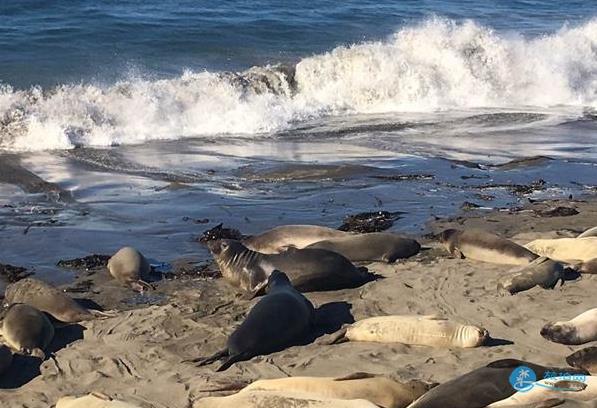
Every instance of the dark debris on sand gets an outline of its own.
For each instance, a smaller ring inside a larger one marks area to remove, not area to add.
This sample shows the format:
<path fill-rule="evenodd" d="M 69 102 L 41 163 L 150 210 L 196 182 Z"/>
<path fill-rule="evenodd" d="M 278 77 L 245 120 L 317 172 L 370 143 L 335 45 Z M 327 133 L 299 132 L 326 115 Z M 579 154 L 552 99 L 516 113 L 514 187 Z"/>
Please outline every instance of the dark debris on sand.
<path fill-rule="evenodd" d="M 372 176 L 372 178 L 391 181 L 411 181 L 428 180 L 432 180 L 436 177 L 434 175 L 426 174 L 398 174 L 396 175 L 378 175 Z"/>
<path fill-rule="evenodd" d="M 365 212 L 345 217 L 344 222 L 338 229 L 344 231 L 362 233 L 380 232 L 388 229 L 393 225 L 394 221 L 398 220 L 403 212 L 398 212 L 379 211 L 375 212 Z"/>
<path fill-rule="evenodd" d="M 172 262 L 172 269 L 169 271 L 163 274 L 164 278 L 169 279 L 193 278 L 216 279 L 222 276 L 218 268 L 214 266 L 212 262 L 204 263 L 197 263 L 184 260 Z"/>
<path fill-rule="evenodd" d="M 102 268 L 107 267 L 108 261 L 111 257 L 110 255 L 93 254 L 81 258 L 77 258 L 66 260 L 62 260 L 58 261 L 57 266 L 64 268 L 88 270 Z"/>
<path fill-rule="evenodd" d="M 579 213 L 575 208 L 560 206 L 559 206 L 545 210 L 535 210 L 534 212 L 537 216 L 544 217 L 556 217 L 573 216 L 579 214 Z"/>
<path fill-rule="evenodd" d="M 32 272 L 28 272 L 26 268 L 7 264 L 0 264 L 0 274 L 7 282 L 12 283 L 16 282 L 34 274 Z"/>
<path fill-rule="evenodd" d="M 230 228 L 224 228 L 222 222 L 214 227 L 203 232 L 202 236 L 198 240 L 199 242 L 204 244 L 212 240 L 227 239 L 241 240 L 246 238 L 239 230 Z"/>
<path fill-rule="evenodd" d="M 496 184 L 488 184 L 476 186 L 476 188 L 482 189 L 505 188 L 517 195 L 525 195 L 530 194 L 536 191 L 540 191 L 546 189 L 546 183 L 544 179 L 540 179 L 527 184 L 510 184 L 506 183 Z"/>

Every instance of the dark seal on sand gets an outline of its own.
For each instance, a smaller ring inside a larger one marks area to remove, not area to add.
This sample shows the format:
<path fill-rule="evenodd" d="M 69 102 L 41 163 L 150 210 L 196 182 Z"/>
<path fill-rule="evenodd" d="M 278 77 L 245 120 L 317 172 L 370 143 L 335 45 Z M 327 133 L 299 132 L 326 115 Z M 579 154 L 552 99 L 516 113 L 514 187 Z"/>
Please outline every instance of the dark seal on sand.
<path fill-rule="evenodd" d="M 223 357 L 228 357 L 221 367 L 216 371 L 224 371 L 236 362 L 248 360 L 257 355 L 263 355 L 282 350 L 303 340 L 310 334 L 314 319 L 314 307 L 303 295 L 293 288 L 287 276 L 278 270 L 272 272 L 268 279 L 267 286 L 268 293 L 254 306 L 239 327 L 229 336 L 226 348 L 210 357 L 191 360 L 200 366 L 209 364 Z"/>

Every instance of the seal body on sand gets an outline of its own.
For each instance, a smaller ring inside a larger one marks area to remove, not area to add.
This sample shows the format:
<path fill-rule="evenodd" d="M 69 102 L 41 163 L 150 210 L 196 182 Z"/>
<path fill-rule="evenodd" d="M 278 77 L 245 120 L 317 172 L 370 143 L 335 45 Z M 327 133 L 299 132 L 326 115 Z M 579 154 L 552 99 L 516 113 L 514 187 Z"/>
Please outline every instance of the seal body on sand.
<path fill-rule="evenodd" d="M 540 334 L 545 338 L 554 342 L 569 345 L 578 345 L 597 340 L 597 307 L 584 312 L 569 321 L 561 321 L 547 324 L 541 329 Z"/>
<path fill-rule="evenodd" d="M 31 306 L 24 304 L 12 304 L 5 312 L 2 322 L 2 336 L 5 340 L 8 346 L 21 353 L 45 359 L 45 355 L 44 351 L 54 337 L 54 328 L 48 318 L 43 313 Z"/>
<path fill-rule="evenodd" d="M 585 262 L 597 258 L 597 237 L 577 238 L 538 239 L 528 243 L 525 247 L 534 252 L 542 256 L 546 256 L 552 259 L 568 262 L 569 261 L 579 260 Z"/>
<path fill-rule="evenodd" d="M 597 347 L 593 346 L 579 350 L 566 357 L 566 360 L 569 365 L 573 367 L 586 370 L 593 375 L 597 375 Z"/>
<path fill-rule="evenodd" d="M 577 238 L 596 237 L 597 237 L 597 226 L 595 226 L 585 231 L 577 236 Z"/>
<path fill-rule="evenodd" d="M 13 355 L 11 350 L 7 347 L 1 344 L 0 345 L 0 376 L 5 372 L 7 371 L 11 364 L 13 359 Z"/>
<path fill-rule="evenodd" d="M 32 278 L 25 278 L 8 286 L 5 293 L 5 303 L 9 304 L 18 303 L 22 303 L 30 305 L 43 312 L 47 313 L 59 321 L 67 323 L 73 323 L 94 318 L 100 316 L 107 316 L 108 314 L 87 309 L 58 289 L 42 281 Z"/>
<path fill-rule="evenodd" d="M 465 230 L 448 229 L 439 234 L 439 240 L 452 255 L 458 257 L 499 264 L 525 265 L 538 258 L 538 255 L 523 247 L 511 241 L 485 231 L 475 229 Z"/>
<path fill-rule="evenodd" d="M 285 274 L 279 271 L 275 271 L 269 276 L 267 286 L 268 292 L 250 311 L 245 319 L 237 329 L 229 336 L 226 349 L 207 359 L 193 359 L 201 365 L 209 364 L 219 358 L 228 356 L 227 360 L 217 371 L 223 371 L 236 362 L 250 359 L 255 356 L 268 354 L 280 350 L 304 340 L 311 331 L 314 315 L 314 309 L 312 305 L 303 295 L 293 288 Z"/>
<path fill-rule="evenodd" d="M 102 394 L 94 393 L 80 397 L 69 396 L 60 398 L 56 404 L 56 408 L 138 408 L 138 406 L 112 399 Z"/>
<path fill-rule="evenodd" d="M 564 279 L 564 265 L 545 257 L 541 257 L 530 263 L 520 268 L 505 276 L 498 278 L 498 292 L 513 294 L 520 292 L 525 291 L 534 287 L 539 286 L 545 289 L 553 289 L 559 281 L 563 283 Z"/>
<path fill-rule="evenodd" d="M 404 408 L 431 388 L 436 384 L 430 384 L 415 380 L 404 383 L 400 383 L 385 377 L 362 373 L 356 373 L 343 378 L 321 377 L 294 377 L 260 380 L 254 382 L 242 389 L 241 393 L 257 391 L 300 392 L 314 395 L 318 397 L 348 400 L 357 399 L 367 400 L 382 408 Z"/>
<path fill-rule="evenodd" d="M 265 254 L 274 254 L 279 253 L 290 247 L 301 249 L 320 241 L 335 238 L 339 238 L 351 235 L 350 233 L 326 227 L 311 225 L 287 225 L 274 228 L 263 233 L 246 239 L 241 242 L 251 250 Z"/>
<path fill-rule="evenodd" d="M 293 286 L 300 291 L 332 290 L 358 286 L 371 279 L 371 275 L 355 267 L 349 260 L 337 253 L 320 249 L 293 249 L 280 254 L 267 255 L 252 251 L 248 249 L 238 241 L 230 240 L 209 241 L 208 246 L 226 280 L 253 295 L 259 292 L 267 283 L 267 278 L 273 270 L 284 271 Z"/>
<path fill-rule="evenodd" d="M 136 290 L 142 290 L 146 288 L 153 289 L 146 281 L 149 277 L 151 270 L 149 263 L 143 255 L 139 251 L 132 247 L 123 247 L 118 251 L 109 259 L 107 267 L 111 276 L 121 283 L 131 287 Z"/>
<path fill-rule="evenodd" d="M 553 399 L 562 399 L 580 401 L 589 401 L 597 398 L 597 377 L 578 375 L 579 380 L 574 380 L 575 376 L 557 377 L 540 380 L 533 383 L 533 387 L 529 391 L 518 392 L 507 398 L 491 404 L 487 407 L 507 407 L 534 404 Z"/>
<path fill-rule="evenodd" d="M 525 361 L 510 359 L 496 361 L 434 387 L 408 407 L 411 408 L 481 408 L 509 397 L 516 392 L 509 380 L 516 367 L 525 366 L 533 370 L 538 378 L 544 378 L 547 371 L 586 374 L 586 371 L 577 369 L 545 367 Z"/>
<path fill-rule="evenodd" d="M 357 234 L 320 241 L 308 246 L 308 248 L 316 248 L 328 250 L 341 254 L 351 261 L 379 261 L 392 263 L 398 259 L 410 257 L 418 253 L 420 249 L 420 245 L 416 240 L 405 238 L 395 234 L 378 232 L 378 233 Z"/>
<path fill-rule="evenodd" d="M 358 321 L 339 331 L 335 334 L 341 340 L 392 343 L 398 343 L 416 345 L 422 345 L 434 347 L 457 347 L 468 348 L 480 346 L 486 341 L 489 335 L 486 329 L 470 325 L 464 325 L 434 316 L 389 315 L 369 318 Z"/>
<path fill-rule="evenodd" d="M 193 408 L 264 408 L 268 407 L 275 408 L 289 407 L 312 408 L 379 408 L 378 406 L 368 401 L 360 399 L 346 400 L 317 397 L 312 394 L 282 391 L 252 391 L 239 393 L 225 397 L 210 397 L 202 398 L 193 405 Z"/>

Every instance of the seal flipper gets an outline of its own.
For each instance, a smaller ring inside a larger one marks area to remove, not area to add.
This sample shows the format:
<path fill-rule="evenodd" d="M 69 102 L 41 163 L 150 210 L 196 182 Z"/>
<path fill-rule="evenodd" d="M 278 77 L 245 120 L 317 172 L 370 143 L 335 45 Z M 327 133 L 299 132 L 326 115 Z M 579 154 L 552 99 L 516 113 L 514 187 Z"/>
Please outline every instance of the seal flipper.
<path fill-rule="evenodd" d="M 378 375 L 362 372 L 356 372 L 346 376 L 337 378 L 334 378 L 333 381 L 344 381 L 362 379 L 373 378 L 378 377 Z"/>
<path fill-rule="evenodd" d="M 319 339 L 315 342 L 318 344 L 323 345 L 331 345 L 343 343 L 350 341 L 346 336 L 348 326 L 346 326 L 333 333 L 332 333 L 327 336 L 323 336 L 326 338 Z"/>
<path fill-rule="evenodd" d="M 193 359 L 189 360 L 185 360 L 182 362 L 188 362 L 197 363 L 197 367 L 202 366 L 210 364 L 220 359 L 229 355 L 229 352 L 227 348 L 222 350 L 221 350 L 208 357 L 200 357 Z"/>
<path fill-rule="evenodd" d="M 138 280 L 131 283 L 131 288 L 137 291 L 142 292 L 145 290 L 155 290 L 155 287 L 149 283 L 145 281 L 141 280 Z"/>
<path fill-rule="evenodd" d="M 217 372 L 221 372 L 226 370 L 231 367 L 234 363 L 248 360 L 254 356 L 254 354 L 246 352 L 244 352 L 229 357 L 216 371 Z"/>
<path fill-rule="evenodd" d="M 565 399 L 561 399 L 553 398 L 555 399 L 551 399 L 543 401 L 532 407 L 534 408 L 552 408 L 561 405 L 565 403 Z"/>
<path fill-rule="evenodd" d="M 116 310 L 102 311 L 94 309 L 88 309 L 89 312 L 93 317 L 98 318 L 104 318 L 102 319 L 116 317 L 118 313 Z"/>
<path fill-rule="evenodd" d="M 587 384 L 583 382 L 579 381 L 561 380 L 561 381 L 554 382 L 553 387 L 563 391 L 572 392 L 579 392 L 584 390 L 587 388 Z"/>

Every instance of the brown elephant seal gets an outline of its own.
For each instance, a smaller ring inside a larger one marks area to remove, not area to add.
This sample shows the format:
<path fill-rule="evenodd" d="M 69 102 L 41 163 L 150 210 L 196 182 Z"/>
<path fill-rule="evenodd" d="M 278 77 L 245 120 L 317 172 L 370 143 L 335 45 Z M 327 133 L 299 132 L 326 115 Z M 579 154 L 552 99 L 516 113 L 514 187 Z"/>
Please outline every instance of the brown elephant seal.
<path fill-rule="evenodd" d="M 209 241 L 208 246 L 217 263 L 224 278 L 232 284 L 239 287 L 251 295 L 257 294 L 267 283 L 267 278 L 273 270 L 284 271 L 291 283 L 297 290 L 305 292 L 312 291 L 332 290 L 355 287 L 359 286 L 368 281 L 372 280 L 372 275 L 354 266 L 348 259 L 337 253 L 320 249 L 293 249 L 280 254 L 263 254 L 249 250 L 240 242 L 232 240 Z"/>
<path fill-rule="evenodd" d="M 153 289 L 153 286 L 146 282 L 149 278 L 151 271 L 149 263 L 143 255 L 136 249 L 132 247 L 123 247 L 118 251 L 109 259 L 107 267 L 111 276 L 119 282 L 136 290 L 141 291 L 145 289 Z"/>
<path fill-rule="evenodd" d="M 596 237 L 597 237 L 597 226 L 590 228 L 577 236 L 577 238 Z"/>
<path fill-rule="evenodd" d="M 272 272 L 267 281 L 267 294 L 256 303 L 240 326 L 229 336 L 226 349 L 215 354 L 208 358 L 191 360 L 201 365 L 209 364 L 222 357 L 229 357 L 217 371 L 224 371 L 236 362 L 250 359 L 255 356 L 269 354 L 295 344 L 305 339 L 311 330 L 315 313 L 313 306 L 303 295 L 293 288 L 287 276 L 278 270 Z"/>
<path fill-rule="evenodd" d="M 569 365 L 573 367 L 586 370 L 593 375 L 597 375 L 597 346 L 591 346 L 593 347 L 588 347 L 575 352 L 566 357 L 566 360 Z"/>
<path fill-rule="evenodd" d="M 54 327 L 44 313 L 29 305 L 23 304 L 12 304 L 6 310 L 2 320 L 2 329 L 1 333 L 8 346 L 20 353 L 45 359 L 45 355 L 44 351 L 53 339 L 54 335 Z"/>
<path fill-rule="evenodd" d="M 101 393 L 93 393 L 80 397 L 68 396 L 60 398 L 56 404 L 56 408 L 140 408 L 136 405 L 134 405 L 121 401 L 115 400 Z"/>
<path fill-rule="evenodd" d="M 541 403 L 545 401 L 559 399 L 578 401 L 589 401 L 597 399 L 597 377 L 581 375 L 575 376 L 557 377 L 544 379 L 534 382 L 532 388 L 526 391 L 520 391 L 507 398 L 489 405 L 488 408 L 501 407 L 526 406 Z"/>
<path fill-rule="evenodd" d="M 11 364 L 12 364 L 13 356 L 12 352 L 7 346 L 0 344 L 0 375 L 1 377 L 3 373 L 7 371 Z"/>
<path fill-rule="evenodd" d="M 298 392 L 310 394 L 319 397 L 347 400 L 361 399 L 369 401 L 383 408 L 404 408 L 437 384 L 431 384 L 416 380 L 401 383 L 386 377 L 363 373 L 356 373 L 342 378 L 324 377 L 291 377 L 276 379 L 268 379 L 255 381 L 241 390 L 241 393 L 257 391 Z"/>
<path fill-rule="evenodd" d="M 513 294 L 528 290 L 536 286 L 540 286 L 544 289 L 553 289 L 559 281 L 563 284 L 565 272 L 564 267 L 561 263 L 551 260 L 545 257 L 540 257 L 534 261 L 498 279 L 498 292 L 504 294 L 504 293 Z"/>
<path fill-rule="evenodd" d="M 194 403 L 193 408 L 379 408 L 378 406 L 368 401 L 362 399 L 350 400 L 325 398 L 306 393 L 271 391 L 253 391 L 251 392 L 239 393 L 223 397 L 206 397 L 201 399 Z"/>
<path fill-rule="evenodd" d="M 455 347 L 468 348 L 482 346 L 489 337 L 487 330 L 476 326 L 464 325 L 445 319 L 434 316 L 400 315 L 392 315 L 367 318 L 356 322 L 335 333 L 331 338 L 332 343 L 347 341 L 355 341 L 389 343 L 397 343 L 435 347 Z"/>
<path fill-rule="evenodd" d="M 597 308 L 593 308 L 580 314 L 569 321 L 561 321 L 547 324 L 541 329 L 540 334 L 545 338 L 553 342 L 569 345 L 580 345 L 597 340 Z"/>
<path fill-rule="evenodd" d="M 276 254 L 282 252 L 290 247 L 301 249 L 320 241 L 348 236 L 353 234 L 326 227 L 311 225 L 285 225 L 276 227 L 261 234 L 246 239 L 241 242 L 249 249 L 265 254 Z"/>
<path fill-rule="evenodd" d="M 439 234 L 438 239 L 452 255 L 462 259 L 466 258 L 486 262 L 500 264 L 525 265 L 535 260 L 539 256 L 529 250 L 511 241 L 485 231 L 475 229 L 465 230 L 448 229 Z"/>
<path fill-rule="evenodd" d="M 597 237 L 592 236 L 583 238 L 567 238 L 545 239 L 539 239 L 532 241 L 525 245 L 526 248 L 542 256 L 546 256 L 555 260 L 567 262 L 572 262 L 576 260 L 584 262 L 597 258 Z"/>
<path fill-rule="evenodd" d="M 418 253 L 420 249 L 420 245 L 416 240 L 405 238 L 395 234 L 389 233 L 379 232 L 375 233 L 357 234 L 320 241 L 310 245 L 306 248 L 315 248 L 329 250 L 338 253 L 342 255 L 351 261 L 378 261 L 392 263 L 398 259 L 407 258 Z"/>
<path fill-rule="evenodd" d="M 525 366 L 533 370 L 537 378 L 544 378 L 546 372 L 561 372 L 586 374 L 586 371 L 576 369 L 547 367 L 524 361 L 512 359 L 505 359 L 496 361 L 441 384 L 433 388 L 409 406 L 409 408 L 481 408 L 509 397 L 517 391 L 510 382 L 510 376 L 519 366 Z"/>
<path fill-rule="evenodd" d="M 60 290 L 42 281 L 32 278 L 26 278 L 9 285 L 6 289 L 4 304 L 22 303 L 30 305 L 43 312 L 47 313 L 60 322 L 69 323 L 74 323 L 99 317 L 109 317 L 113 314 L 95 310 L 87 309 L 83 307 L 78 303 Z"/>

